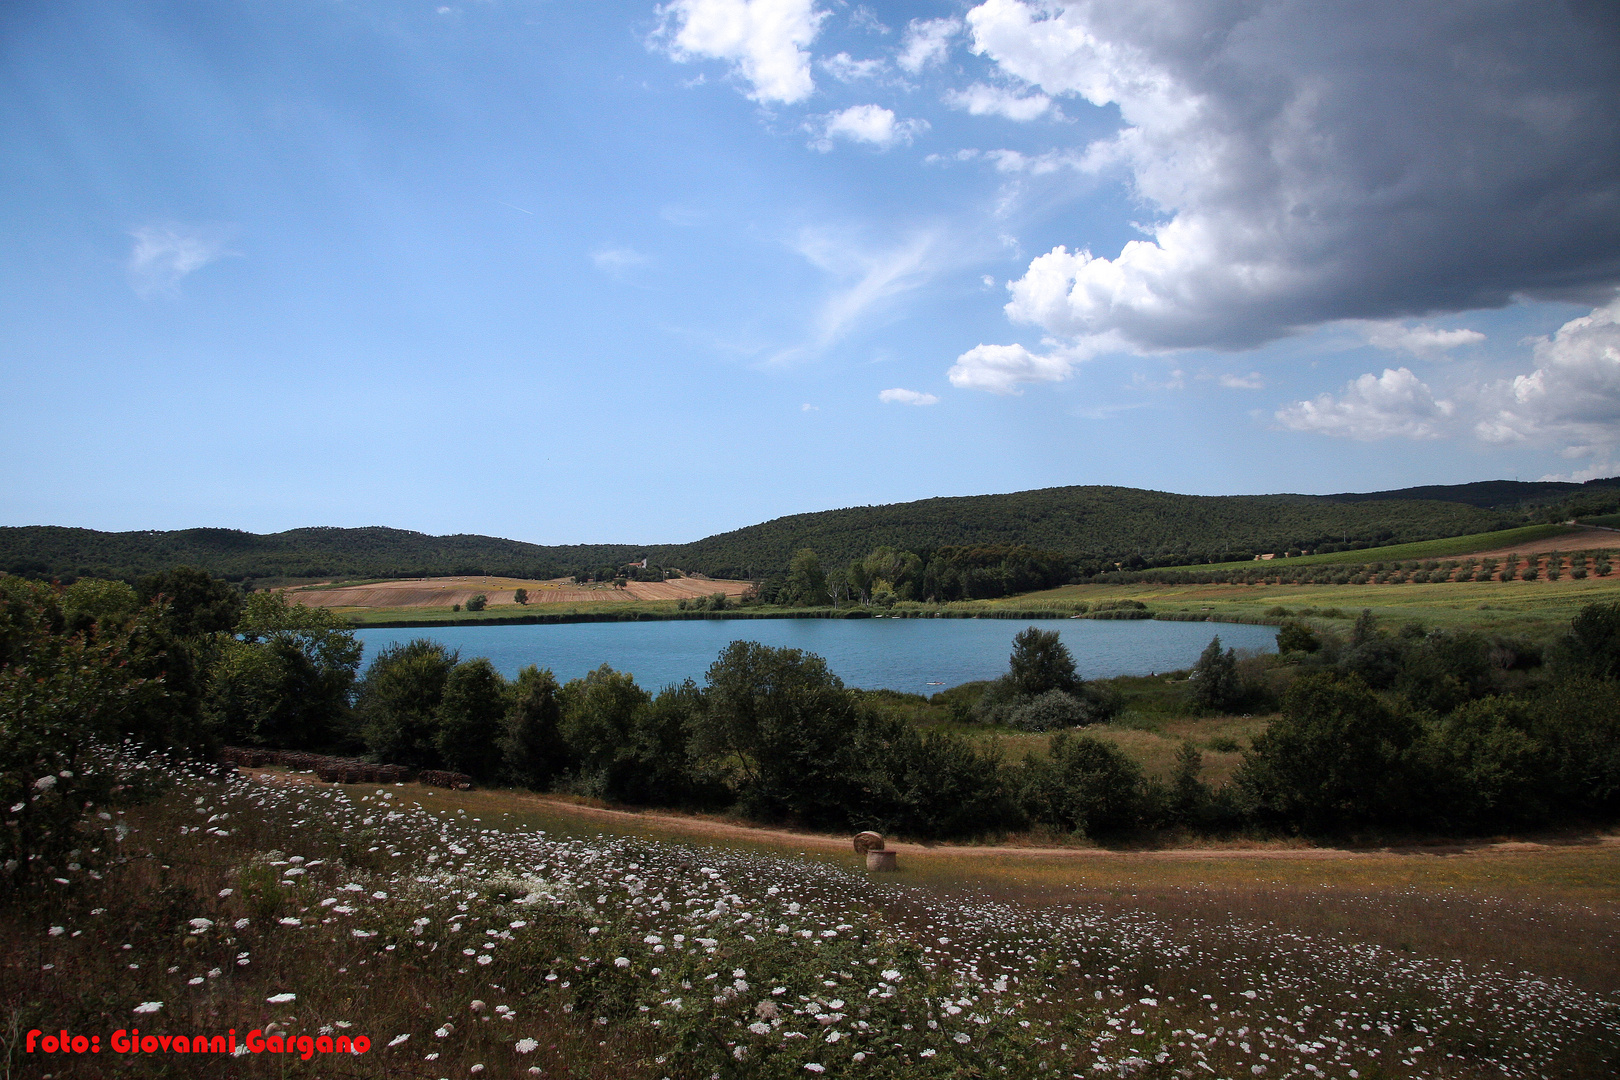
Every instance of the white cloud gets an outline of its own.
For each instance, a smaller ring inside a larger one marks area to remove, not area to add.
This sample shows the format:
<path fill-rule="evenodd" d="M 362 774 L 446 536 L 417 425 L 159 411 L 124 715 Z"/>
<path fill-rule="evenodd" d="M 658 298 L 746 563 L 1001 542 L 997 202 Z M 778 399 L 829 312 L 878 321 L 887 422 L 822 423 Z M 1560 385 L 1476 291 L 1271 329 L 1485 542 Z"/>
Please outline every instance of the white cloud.
<path fill-rule="evenodd" d="M 881 402 L 919 406 L 931 406 L 939 403 L 940 399 L 933 394 L 900 388 L 882 390 L 878 395 Z"/>
<path fill-rule="evenodd" d="M 616 274 L 647 264 L 649 260 L 647 256 L 628 247 L 612 246 L 604 246 L 591 251 L 590 257 L 597 268 L 609 273 Z"/>
<path fill-rule="evenodd" d="M 887 65 L 882 59 L 855 60 L 846 52 L 841 52 L 818 62 L 820 66 L 835 78 L 842 82 L 848 83 L 877 77 Z"/>
<path fill-rule="evenodd" d="M 1299 0 L 1212 4 L 1205 0 L 1123 4 L 1108 0 L 985 0 L 965 17 L 975 51 L 994 61 L 1000 73 L 1056 98 L 1071 96 L 1120 112 L 1121 130 L 1084 148 L 1087 169 L 1120 178 L 1156 218 L 1112 259 L 1066 245 L 1036 259 L 1014 289 L 1008 315 L 1074 340 L 1111 330 L 1142 352 L 1188 347 L 1246 348 L 1325 322 L 1346 319 L 1384 320 L 1504 304 L 1516 295 L 1566 295 L 1620 281 L 1620 64 L 1603 5 L 1482 5 L 1419 0 L 1403 5 L 1322 5 Z"/>
<path fill-rule="evenodd" d="M 215 227 L 193 227 L 174 224 L 138 227 L 129 234 L 135 239 L 126 267 L 132 287 L 141 295 L 172 291 L 187 276 L 230 253 L 225 247 L 229 230 Z"/>
<path fill-rule="evenodd" d="M 808 403 L 803 403 L 801 406 L 801 411 L 803 412 L 820 411 L 818 406 Z"/>
<path fill-rule="evenodd" d="M 857 5 L 851 13 L 849 20 L 849 28 L 885 35 L 893 31 L 885 24 L 868 8 L 864 5 Z"/>
<path fill-rule="evenodd" d="M 755 101 L 792 104 L 808 98 L 814 90 L 807 47 L 815 40 L 826 12 L 815 10 L 813 0 L 674 0 L 656 10 L 662 21 L 653 39 L 663 44 L 670 57 L 679 62 L 700 58 L 725 60 L 754 88 L 748 96 Z"/>
<path fill-rule="evenodd" d="M 784 350 L 771 358 L 778 363 L 793 360 L 833 343 L 865 316 L 897 297 L 921 286 L 937 272 L 938 234 L 929 230 L 915 233 L 891 247 L 874 250 L 834 230 L 806 229 L 800 233 L 792 249 L 841 283 L 822 304 L 816 316 L 816 337 L 809 343 Z"/>
<path fill-rule="evenodd" d="M 924 68 L 944 61 L 948 54 L 951 40 L 961 32 L 963 25 L 957 18 L 937 18 L 928 20 L 912 20 L 907 26 L 896 61 L 901 68 L 912 74 L 920 73 Z"/>
<path fill-rule="evenodd" d="M 1057 353 L 1045 356 L 1034 354 L 1020 344 L 1002 345 L 981 344 L 960 355 L 948 373 L 949 381 L 958 388 L 980 390 L 1002 394 L 1019 393 L 1018 386 L 1025 383 L 1063 381 L 1071 376 L 1076 359 Z"/>
<path fill-rule="evenodd" d="M 945 103 L 951 107 L 964 110 L 975 116 L 993 115 L 1020 122 L 1034 120 L 1047 112 L 1052 103 L 1050 97 L 1039 93 L 1023 96 L 1004 88 L 975 82 L 965 90 L 950 90 L 944 96 Z"/>
<path fill-rule="evenodd" d="M 1358 327 L 1369 343 L 1378 348 L 1393 351 L 1403 351 L 1416 356 L 1428 359 L 1444 358 L 1446 351 L 1458 347 L 1483 342 L 1486 338 L 1485 334 L 1469 329 L 1441 330 L 1427 325 L 1409 326 L 1399 321 L 1361 322 Z"/>
<path fill-rule="evenodd" d="M 835 139 L 868 144 L 884 150 L 898 143 L 909 144 L 916 135 L 928 129 L 928 122 L 918 119 L 897 120 L 894 111 L 875 105 L 859 105 L 813 119 L 804 126 L 816 136 L 809 145 L 820 152 L 829 152 L 833 147 Z"/>
<path fill-rule="evenodd" d="M 942 164 L 954 161 L 966 161 L 985 160 L 991 162 L 998 172 L 1013 174 L 1043 175 L 1065 169 L 1084 171 L 1086 167 L 1084 155 L 1070 150 L 1053 150 L 1034 155 L 1008 149 L 983 151 L 975 149 L 963 149 L 948 155 L 930 154 L 924 160 L 925 164 Z"/>
<path fill-rule="evenodd" d="M 1381 376 L 1365 374 L 1347 384 L 1344 393 L 1338 397 L 1323 393 L 1311 401 L 1301 401 L 1275 413 L 1276 417 L 1284 426 L 1293 430 L 1365 440 L 1372 440 L 1396 436 L 1415 439 L 1439 437 L 1455 408 L 1451 402 L 1435 399 L 1430 389 L 1406 367 L 1386 369 Z"/>
<path fill-rule="evenodd" d="M 1217 379 L 1220 386 L 1231 389 L 1257 390 L 1264 388 L 1264 381 L 1258 372 L 1251 372 L 1246 375 L 1239 375 L 1228 373 L 1221 374 Z"/>
<path fill-rule="evenodd" d="M 1529 440 L 1563 442 L 1565 455 L 1610 454 L 1620 442 L 1620 294 L 1608 304 L 1563 325 L 1551 338 L 1540 338 L 1534 344 L 1535 371 L 1487 387 L 1486 399 L 1494 410 L 1475 425 L 1476 434 L 1490 443 Z"/>

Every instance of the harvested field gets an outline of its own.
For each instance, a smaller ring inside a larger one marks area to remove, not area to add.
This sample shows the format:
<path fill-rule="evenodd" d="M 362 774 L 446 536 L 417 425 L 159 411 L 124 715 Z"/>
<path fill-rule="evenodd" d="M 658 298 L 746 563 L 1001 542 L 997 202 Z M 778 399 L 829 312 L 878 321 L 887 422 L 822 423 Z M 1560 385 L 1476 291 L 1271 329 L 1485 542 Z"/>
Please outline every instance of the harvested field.
<path fill-rule="evenodd" d="M 329 584 L 287 588 L 288 599 L 308 606 L 341 609 L 448 608 L 455 604 L 465 605 L 474 595 L 485 594 L 490 608 L 505 607 L 521 610 L 513 598 L 516 588 L 527 589 L 530 606 L 549 603 L 628 603 L 642 601 L 675 601 L 705 597 L 720 591 L 735 600 L 751 587 L 749 582 L 688 577 L 659 582 L 629 582 L 623 589 L 607 584 L 576 584 L 567 579 L 525 580 L 510 577 L 455 577 L 407 579 L 359 584 Z"/>
<path fill-rule="evenodd" d="M 1575 552 L 1620 549 L 1620 531 L 1600 528 L 1583 528 L 1578 532 L 1560 536 L 1549 537 L 1491 550 L 1477 552 L 1452 558 L 1480 559 L 1485 558 L 1500 558 L 1516 553 L 1521 559 L 1530 555 L 1543 555 L 1553 552 L 1560 552 L 1567 556 Z"/>

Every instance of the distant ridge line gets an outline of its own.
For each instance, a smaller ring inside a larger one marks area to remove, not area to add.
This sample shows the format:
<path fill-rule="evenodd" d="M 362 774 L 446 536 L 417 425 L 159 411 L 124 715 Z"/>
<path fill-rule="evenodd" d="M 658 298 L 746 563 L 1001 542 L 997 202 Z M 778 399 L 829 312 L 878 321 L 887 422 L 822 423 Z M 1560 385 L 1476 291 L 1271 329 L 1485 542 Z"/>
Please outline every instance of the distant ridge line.
<path fill-rule="evenodd" d="M 1002 494 L 955 496 L 793 514 L 681 544 L 598 544 L 544 545 L 467 533 L 439 536 L 382 526 L 351 528 L 309 526 L 266 535 L 225 528 L 108 532 L 62 526 L 0 527 L 0 572 L 39 577 L 109 577 L 129 580 L 184 562 L 234 580 L 335 578 L 352 579 L 480 575 L 545 578 L 621 567 L 633 560 L 719 577 L 764 579 L 784 573 L 794 551 L 809 546 L 830 569 L 886 546 L 928 557 L 944 548 L 1031 549 L 1070 560 L 1079 576 L 1116 568 L 1224 561 L 1263 552 L 1376 546 L 1492 531 L 1563 513 L 1601 514 L 1620 510 L 1620 477 L 1580 483 L 1495 480 L 1360 493 L 1201 496 L 1105 485 L 1076 485 Z"/>

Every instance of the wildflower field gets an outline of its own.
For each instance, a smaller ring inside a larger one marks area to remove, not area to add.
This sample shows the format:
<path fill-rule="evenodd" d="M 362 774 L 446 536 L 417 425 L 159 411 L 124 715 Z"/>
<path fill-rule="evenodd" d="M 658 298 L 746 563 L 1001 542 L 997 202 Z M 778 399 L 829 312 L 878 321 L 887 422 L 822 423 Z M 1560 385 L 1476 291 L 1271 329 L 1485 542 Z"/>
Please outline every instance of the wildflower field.
<path fill-rule="evenodd" d="M 1051 891 L 1022 903 L 768 851 L 488 822 L 410 788 L 324 785 L 296 775 L 274 782 L 110 750 L 102 767 L 162 793 L 120 813 L 103 808 L 72 858 L 38 879 L 34 898 L 5 909 L 2 1040 L 6 1076 L 661 1077 L 1348 1077 L 1611 1077 L 1620 1047 L 1620 1002 L 1609 992 L 1516 967 L 1419 956 L 1357 938 L 1195 918 L 1170 921 L 1126 905 L 1081 902 Z M 64 1033 L 98 1040 L 100 1053 L 42 1053 L 39 1039 Z M 210 1038 L 234 1033 L 236 1051 L 179 1053 L 177 1036 Z"/>

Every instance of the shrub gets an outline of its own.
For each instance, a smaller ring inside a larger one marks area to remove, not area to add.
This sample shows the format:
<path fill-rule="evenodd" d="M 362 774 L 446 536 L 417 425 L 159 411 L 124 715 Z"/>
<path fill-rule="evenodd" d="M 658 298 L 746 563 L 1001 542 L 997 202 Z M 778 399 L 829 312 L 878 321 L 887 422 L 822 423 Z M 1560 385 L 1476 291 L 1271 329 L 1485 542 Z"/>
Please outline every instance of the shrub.
<path fill-rule="evenodd" d="M 486 594 L 476 594 L 466 602 L 466 609 L 470 612 L 477 612 L 485 610 L 488 601 Z"/>
<path fill-rule="evenodd" d="M 1052 737 L 1049 756 L 1045 761 L 1029 757 L 1024 761 L 1020 801 L 1026 815 L 1032 820 L 1092 837 L 1104 836 L 1131 828 L 1138 823 L 1144 795 L 1144 779 L 1139 767 L 1115 747 L 1089 736 L 1074 736 L 1062 731 Z"/>
<path fill-rule="evenodd" d="M 1063 728 L 1080 726 L 1090 722 L 1090 713 L 1082 699 L 1062 690 L 1054 689 L 1028 699 L 1012 710 L 1006 721 L 1008 726 L 1031 732 L 1043 732 Z"/>

